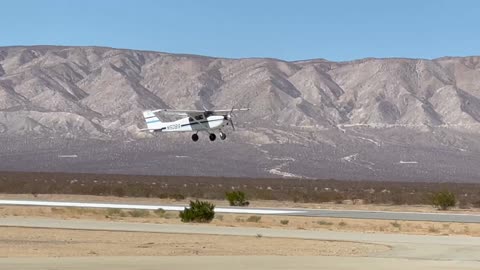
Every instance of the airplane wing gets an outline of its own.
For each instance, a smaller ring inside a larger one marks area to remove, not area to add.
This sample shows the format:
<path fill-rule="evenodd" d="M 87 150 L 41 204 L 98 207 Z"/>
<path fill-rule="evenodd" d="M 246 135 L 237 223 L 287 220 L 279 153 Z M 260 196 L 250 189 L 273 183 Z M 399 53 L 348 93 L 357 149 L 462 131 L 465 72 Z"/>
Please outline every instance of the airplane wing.
<path fill-rule="evenodd" d="M 249 111 L 251 109 L 249 108 L 242 108 L 238 109 L 222 110 L 213 110 L 207 111 L 213 115 L 224 115 L 229 113 L 234 112 Z"/>
<path fill-rule="evenodd" d="M 204 114 L 204 111 L 202 110 L 182 110 L 164 109 L 159 109 L 155 110 L 152 110 L 152 113 L 158 113 L 171 114 L 183 116 L 194 116 Z"/>
<path fill-rule="evenodd" d="M 224 115 L 229 113 L 233 111 L 234 112 L 247 111 L 251 108 L 239 108 L 241 109 L 219 110 L 181 110 L 165 109 L 161 109 L 153 110 L 150 112 L 155 113 L 160 112 L 158 113 L 172 114 L 184 116 L 194 116 L 203 114 L 216 115 Z"/>

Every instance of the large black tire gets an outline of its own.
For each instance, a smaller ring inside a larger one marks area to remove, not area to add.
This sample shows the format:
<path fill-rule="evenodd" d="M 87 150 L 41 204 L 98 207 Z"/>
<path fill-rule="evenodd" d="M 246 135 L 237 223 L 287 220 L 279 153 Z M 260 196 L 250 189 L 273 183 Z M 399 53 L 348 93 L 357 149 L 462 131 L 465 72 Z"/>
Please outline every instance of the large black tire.
<path fill-rule="evenodd" d="M 209 139 L 212 141 L 215 141 L 216 137 L 216 135 L 212 133 L 209 135 Z"/>
<path fill-rule="evenodd" d="M 199 137 L 198 134 L 194 134 L 192 135 L 192 139 L 194 142 L 198 141 Z"/>

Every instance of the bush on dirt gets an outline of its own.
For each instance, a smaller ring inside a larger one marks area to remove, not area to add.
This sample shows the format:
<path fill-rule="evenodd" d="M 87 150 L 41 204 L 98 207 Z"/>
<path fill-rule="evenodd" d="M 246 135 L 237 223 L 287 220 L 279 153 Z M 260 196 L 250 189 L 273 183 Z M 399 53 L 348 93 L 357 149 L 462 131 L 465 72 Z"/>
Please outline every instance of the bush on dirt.
<path fill-rule="evenodd" d="M 261 216 L 250 216 L 247 220 L 247 222 L 256 222 L 256 223 L 260 222 L 261 218 Z"/>
<path fill-rule="evenodd" d="M 246 196 L 244 192 L 240 191 L 233 191 L 231 192 L 227 192 L 226 194 L 226 198 L 229 202 L 230 206 L 247 206 L 249 205 L 249 201 L 246 200 Z"/>
<path fill-rule="evenodd" d="M 128 212 L 131 217 L 137 217 L 135 218 L 144 217 L 148 217 L 150 214 L 151 213 L 147 210 L 139 209 L 136 209 L 132 210 Z"/>
<path fill-rule="evenodd" d="M 214 210 L 215 205 L 209 202 L 196 200 L 197 201 L 190 201 L 189 207 L 180 212 L 179 216 L 180 216 L 182 222 L 192 222 L 207 223 L 213 220 L 215 215 Z"/>
<path fill-rule="evenodd" d="M 442 191 L 434 194 L 433 194 L 431 199 L 432 205 L 440 210 L 446 210 L 456 205 L 456 198 L 454 194 L 452 192 L 448 191 Z"/>

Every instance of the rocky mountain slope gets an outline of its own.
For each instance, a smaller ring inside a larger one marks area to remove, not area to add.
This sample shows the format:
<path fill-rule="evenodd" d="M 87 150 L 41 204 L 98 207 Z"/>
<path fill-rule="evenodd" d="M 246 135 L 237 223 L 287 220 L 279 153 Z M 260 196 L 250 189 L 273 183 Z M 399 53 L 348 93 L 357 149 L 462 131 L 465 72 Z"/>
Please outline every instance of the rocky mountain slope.
<path fill-rule="evenodd" d="M 223 147 L 235 156 L 241 147 L 256 150 L 268 164 L 258 170 L 268 175 L 336 177 L 337 174 L 319 174 L 317 169 L 326 166 L 321 161 L 313 162 L 317 154 L 350 169 L 353 176 L 358 169 L 367 171 L 360 177 L 381 179 L 390 176 L 378 172 L 385 169 L 378 157 L 389 154 L 389 147 L 395 147 L 399 157 L 389 163 L 394 164 L 409 158 L 409 151 L 421 151 L 426 161 L 442 150 L 446 158 L 440 164 L 443 168 L 452 162 L 451 155 L 465 155 L 473 164 L 480 144 L 477 138 L 480 131 L 480 57 L 444 58 L 431 60 L 415 59 L 365 59 L 348 62 L 333 62 L 321 59 L 291 62 L 274 59 L 229 59 L 94 47 L 71 47 L 34 46 L 30 47 L 0 47 L 0 138 L 8 143 L 3 145 L 1 152 L 32 152 L 31 148 L 19 146 L 37 147 L 39 143 L 30 144 L 26 141 L 46 143 L 50 140 L 73 142 L 86 139 L 107 142 L 144 141 L 149 135 L 138 131 L 145 126 L 140 112 L 145 109 L 164 108 L 190 109 L 206 107 L 211 108 L 251 107 L 252 111 L 237 116 L 236 120 L 239 131 L 231 135 Z M 190 147 L 189 135 L 175 135 L 163 136 L 162 143 L 175 141 L 180 147 Z M 476 181 L 479 174 L 468 166 L 468 176 L 459 175 L 458 171 L 450 173 L 460 180 Z M 215 151 L 219 146 L 205 141 L 198 151 Z M 422 166 L 410 179 L 421 178 Z M 313 153 L 305 153 L 305 148 L 319 150 Z M 397 173 L 391 176 L 396 179 L 406 178 Z M 201 170 L 190 174 L 203 174 Z M 273 151 L 283 152 L 274 156 Z"/>

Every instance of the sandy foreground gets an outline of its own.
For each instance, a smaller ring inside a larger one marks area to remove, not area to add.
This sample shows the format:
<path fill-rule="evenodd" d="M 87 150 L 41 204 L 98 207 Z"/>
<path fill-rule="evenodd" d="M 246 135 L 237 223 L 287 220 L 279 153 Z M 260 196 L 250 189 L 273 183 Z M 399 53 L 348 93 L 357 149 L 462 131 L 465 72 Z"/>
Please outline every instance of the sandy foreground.
<path fill-rule="evenodd" d="M 125 232 L 93 231 L 4 227 L 1 229 L 0 244 L 0 257 L 73 257 L 96 256 L 247 256 L 264 256 L 268 255 L 287 256 L 366 256 L 380 252 L 389 251 L 389 247 L 384 245 L 339 241 L 327 241 L 283 238 L 270 238 L 259 235 L 255 237 L 214 235 Z M 31 217 L 43 217 L 63 219 L 84 219 L 169 224 L 181 224 L 177 212 L 158 213 L 151 211 L 141 211 L 139 215 L 134 215 L 132 211 L 123 210 L 119 211 L 102 209 L 64 208 L 39 207 L 5 206 L 0 208 L 0 217 L 16 216 Z M 299 226 L 307 227 L 307 222 L 298 217 L 281 217 L 237 215 L 217 215 L 211 226 L 237 226 L 297 228 Z M 38 197 L 44 200 L 56 200 L 126 202 L 117 198 L 92 196 L 67 196 L 51 195 Z M 2 195 L 3 200 L 8 198 L 31 199 L 24 196 L 10 196 Z M 147 202 L 144 200 L 134 200 L 138 203 Z"/>
<path fill-rule="evenodd" d="M 96 231 L 2 227 L 0 237 L 0 257 L 72 257 L 95 256 L 227 256 L 231 255 L 252 256 L 284 255 L 293 256 L 369 256 L 390 250 L 389 246 L 364 243 L 263 237 L 213 235 L 128 232 Z M 345 219 L 314 217 L 223 214 L 217 214 L 209 226 L 243 227 L 330 231 L 373 232 L 431 235 L 461 235 L 480 236 L 480 224 L 445 223 L 431 222 Z M 76 219 L 163 224 L 182 224 L 176 212 L 166 212 L 73 208 L 31 207 L 16 206 L 1 206 L 0 217 L 39 217 L 65 219 Z M 143 198 L 126 198 L 66 195 L 40 195 L 36 197 L 29 195 L 9 195 L 1 194 L 0 199 L 18 199 L 62 201 L 74 201 L 122 203 L 181 204 L 186 202 Z M 256 206 L 274 206 L 261 202 L 255 202 Z M 307 205 L 286 205 L 293 207 L 312 207 Z M 424 206 L 416 209 L 422 211 L 428 207 Z M 379 211 L 378 206 L 361 206 L 372 207 Z M 227 205 L 219 201 L 217 205 Z M 325 205 L 316 205 L 316 207 L 325 207 Z"/>
<path fill-rule="evenodd" d="M 252 215 L 228 214 L 217 214 L 215 218 L 209 225 L 216 226 L 273 228 L 311 230 L 345 231 L 356 232 L 374 232 L 431 235 L 457 235 L 480 236 L 480 224 L 466 223 L 433 222 L 417 221 L 400 221 L 317 217 Z M 72 208 L 35 207 L 15 206 L 0 206 L 0 216 L 50 217 L 65 219 L 86 219 L 120 221 L 166 224 L 182 224 L 176 212 L 156 213 L 152 211 L 134 212 L 127 210 L 115 211 L 104 209 Z M 172 205 L 187 204 L 189 200 L 178 201 L 154 198 L 126 198 L 102 196 L 74 195 L 39 195 L 34 197 L 30 194 L 0 194 L 0 199 L 42 200 L 53 201 L 96 202 L 120 203 L 155 204 L 168 204 Z M 355 210 L 373 210 L 431 212 L 439 212 L 427 206 L 350 205 L 324 204 L 301 204 L 290 202 L 254 201 L 250 204 L 256 207 L 296 207 Z M 464 209 L 447 211 L 455 213 L 478 213 L 477 209 L 465 210 Z M 218 206 L 227 206 L 226 201 L 211 201 Z"/>
<path fill-rule="evenodd" d="M 278 238 L 210 235 L 127 232 L 87 231 L 73 230 L 51 229 L 15 228 L 1 228 L 0 249 L 0 257 L 64 257 L 107 256 L 229 256 L 233 255 L 244 256 L 263 256 L 268 255 L 293 256 L 364 256 L 380 252 L 389 251 L 389 246 L 363 243 Z"/>

